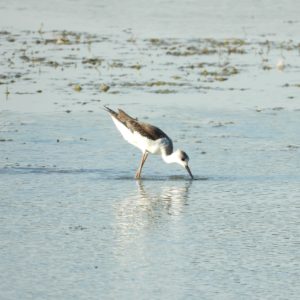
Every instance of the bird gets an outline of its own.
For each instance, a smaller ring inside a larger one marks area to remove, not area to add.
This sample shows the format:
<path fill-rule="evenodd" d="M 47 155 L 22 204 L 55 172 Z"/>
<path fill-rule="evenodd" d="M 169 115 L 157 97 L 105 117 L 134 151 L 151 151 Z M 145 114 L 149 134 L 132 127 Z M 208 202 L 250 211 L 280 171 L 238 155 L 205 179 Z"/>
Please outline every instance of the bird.
<path fill-rule="evenodd" d="M 140 122 L 137 118 L 133 118 L 120 108 L 117 112 L 105 105 L 104 108 L 110 115 L 114 123 L 121 134 L 126 141 L 140 149 L 142 152 L 142 157 L 138 168 L 135 175 L 136 180 L 141 178 L 142 169 L 149 153 L 157 155 L 160 155 L 165 163 L 176 163 L 185 168 L 192 179 L 194 178 L 188 164 L 189 162 L 189 157 L 183 150 L 173 150 L 173 143 L 170 137 L 159 128 L 148 123 Z"/>

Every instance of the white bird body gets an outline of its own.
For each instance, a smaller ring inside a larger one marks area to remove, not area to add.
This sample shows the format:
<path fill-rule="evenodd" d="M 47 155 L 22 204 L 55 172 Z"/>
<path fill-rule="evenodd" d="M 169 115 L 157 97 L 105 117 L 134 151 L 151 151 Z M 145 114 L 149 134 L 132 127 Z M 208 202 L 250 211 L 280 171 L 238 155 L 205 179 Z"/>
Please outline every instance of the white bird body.
<path fill-rule="evenodd" d="M 161 155 L 163 159 L 166 163 L 177 163 L 186 168 L 191 177 L 193 177 L 188 165 L 189 158 L 186 153 L 180 150 L 173 151 L 173 144 L 171 139 L 160 129 L 152 125 L 145 123 L 139 122 L 138 120 L 131 117 L 123 111 L 119 109 L 118 113 L 105 106 L 105 108 L 110 114 L 114 123 L 121 134 L 126 141 L 131 144 L 138 148 L 142 151 L 143 155 L 140 166 L 136 174 L 136 178 L 139 179 L 140 178 L 143 165 L 149 153 L 159 155 Z"/>
<path fill-rule="evenodd" d="M 150 152 L 151 154 L 162 155 L 163 155 L 163 149 L 168 146 L 169 142 L 167 138 L 161 138 L 156 140 L 152 140 L 142 135 L 137 131 L 133 131 L 133 132 L 128 128 L 121 122 L 113 116 L 111 116 L 113 121 L 125 140 L 129 143 L 140 149 L 143 153 L 146 151 Z"/>

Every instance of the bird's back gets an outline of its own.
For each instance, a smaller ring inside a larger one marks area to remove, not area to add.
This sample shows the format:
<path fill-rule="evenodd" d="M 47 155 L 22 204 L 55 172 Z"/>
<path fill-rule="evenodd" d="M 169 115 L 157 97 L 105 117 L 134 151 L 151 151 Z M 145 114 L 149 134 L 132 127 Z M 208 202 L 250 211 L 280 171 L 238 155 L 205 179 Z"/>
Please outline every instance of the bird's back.
<path fill-rule="evenodd" d="M 163 147 L 167 155 L 171 154 L 173 151 L 173 147 L 172 140 L 159 128 L 148 123 L 140 122 L 135 118 L 132 117 L 122 110 L 118 108 L 118 113 L 114 111 L 107 107 L 105 107 L 107 111 L 111 114 L 113 120 L 116 126 L 121 133 L 125 140 L 143 150 L 150 150 L 146 149 L 147 145 L 157 145 L 157 147 Z"/>

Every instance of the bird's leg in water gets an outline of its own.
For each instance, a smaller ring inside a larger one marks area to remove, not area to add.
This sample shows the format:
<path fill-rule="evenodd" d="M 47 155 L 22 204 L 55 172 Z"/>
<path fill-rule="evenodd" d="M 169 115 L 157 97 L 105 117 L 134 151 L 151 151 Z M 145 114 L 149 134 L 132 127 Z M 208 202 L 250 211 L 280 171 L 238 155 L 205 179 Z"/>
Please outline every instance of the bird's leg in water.
<path fill-rule="evenodd" d="M 148 151 L 144 152 L 142 157 L 140 165 L 136 173 L 135 177 L 136 179 L 140 179 L 141 178 L 141 174 L 143 166 L 148 156 L 148 152 L 146 152 Z"/>

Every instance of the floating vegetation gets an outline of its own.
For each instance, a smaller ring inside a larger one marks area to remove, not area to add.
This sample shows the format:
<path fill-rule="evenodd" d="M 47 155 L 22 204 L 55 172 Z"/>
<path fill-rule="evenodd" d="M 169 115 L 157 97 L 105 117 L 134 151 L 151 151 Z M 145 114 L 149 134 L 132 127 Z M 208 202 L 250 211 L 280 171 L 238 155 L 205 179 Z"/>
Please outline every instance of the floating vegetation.
<path fill-rule="evenodd" d="M 0 38 L 2 53 L 1 68 L 7 72 L 0 74 L 0 85 L 11 85 L 17 82 L 36 83 L 44 76 L 62 89 L 67 86 L 66 82 L 74 82 L 71 86 L 76 93 L 82 91 L 82 86 L 76 82 L 91 82 L 85 85 L 85 92 L 89 92 L 96 96 L 98 92 L 110 92 L 110 94 L 127 93 L 131 90 L 140 90 L 153 93 L 168 93 L 205 90 L 245 90 L 245 88 L 225 88 L 224 82 L 252 68 L 261 69 L 272 72 L 286 69 L 286 57 L 284 51 L 295 51 L 292 55 L 298 55 L 300 50 L 300 44 L 292 40 L 284 41 L 275 41 L 265 40 L 253 41 L 231 38 L 220 39 L 208 38 L 204 39 L 164 38 L 153 37 L 148 39 L 128 38 L 128 32 L 123 39 L 119 37 L 66 31 L 46 31 L 41 29 L 36 32 L 25 31 L 20 34 L 16 34 L 6 31 L 0 31 Z M 300 67 L 296 64 L 288 65 L 289 69 Z M 300 87 L 297 83 L 287 85 L 293 87 Z M 94 84 L 98 82 L 112 82 L 109 84 Z M 15 45 L 11 47 L 13 40 Z M 54 76 L 50 72 L 56 72 Z M 271 63 L 275 60 L 277 64 Z"/>
<path fill-rule="evenodd" d="M 123 65 L 125 64 L 120 61 L 115 61 L 111 63 L 108 65 L 112 68 L 121 68 L 126 67 Z"/>
<path fill-rule="evenodd" d="M 158 86 L 182 86 L 186 85 L 183 83 L 173 82 L 157 81 L 156 81 L 152 81 L 154 82 L 148 82 L 144 84 L 149 87 Z"/>
<path fill-rule="evenodd" d="M 244 54 L 247 52 L 245 51 L 247 50 L 236 47 L 228 47 L 227 50 L 228 54 Z"/>
<path fill-rule="evenodd" d="M 73 87 L 74 91 L 79 92 L 82 90 L 82 89 L 81 85 L 77 84 L 73 85 Z"/>
<path fill-rule="evenodd" d="M 295 87 L 300 88 L 300 83 L 292 84 L 287 83 L 282 86 L 283 87 Z"/>
<path fill-rule="evenodd" d="M 106 84 L 101 84 L 99 87 L 100 91 L 103 92 L 107 92 L 110 88 L 111 87 Z"/>
<path fill-rule="evenodd" d="M 87 59 L 83 59 L 82 62 L 84 64 L 98 65 L 102 65 L 101 64 L 103 61 L 103 59 L 99 58 L 91 58 Z"/>
<path fill-rule="evenodd" d="M 45 63 L 49 66 L 56 68 L 60 66 L 60 64 L 58 62 L 54 61 L 48 61 Z"/>
<path fill-rule="evenodd" d="M 295 150 L 300 149 L 300 146 L 298 145 L 291 145 L 291 144 L 286 147 L 291 150 Z"/>
<path fill-rule="evenodd" d="M 229 80 L 227 79 L 229 78 L 220 76 L 216 76 L 213 78 L 217 81 L 224 81 Z"/>
<path fill-rule="evenodd" d="M 61 45 L 68 45 L 70 44 L 70 40 L 67 38 L 62 36 L 62 37 L 57 38 L 56 40 L 56 44 Z"/>
<path fill-rule="evenodd" d="M 227 66 L 229 67 L 224 67 L 221 72 L 222 75 L 225 76 L 229 76 L 238 74 L 239 72 L 237 68 L 233 66 Z"/>
<path fill-rule="evenodd" d="M 174 44 L 168 39 L 158 38 L 151 38 L 148 40 L 145 41 L 149 41 L 151 45 L 158 47 L 166 46 L 170 44 Z"/>
<path fill-rule="evenodd" d="M 194 40 L 190 41 L 195 45 L 187 46 L 185 49 L 181 50 L 174 47 L 167 51 L 167 55 L 180 56 L 205 55 L 210 55 L 222 53 L 235 54 L 244 54 L 247 52 L 245 46 L 247 46 L 246 40 L 238 39 L 227 39 L 223 40 L 207 39 L 201 40 Z"/>
<path fill-rule="evenodd" d="M 222 68 L 221 68 L 214 71 L 210 71 L 206 69 L 203 69 L 200 74 L 202 76 L 208 77 L 209 76 L 214 78 L 214 80 L 219 81 L 224 81 L 228 80 L 228 77 L 234 75 L 238 74 L 239 72 L 237 68 L 233 66 L 227 66 Z"/>
<path fill-rule="evenodd" d="M 160 89 L 152 91 L 153 93 L 160 94 L 168 94 L 177 93 L 177 92 L 176 90 L 164 89 Z"/>
<path fill-rule="evenodd" d="M 143 67 L 139 64 L 133 64 L 135 65 L 131 65 L 130 68 L 138 70 L 139 70 Z"/>
<path fill-rule="evenodd" d="M 5 94 L 7 98 L 10 94 L 8 87 L 6 87 L 6 89 Z"/>
<path fill-rule="evenodd" d="M 156 38 L 151 38 L 149 39 L 150 43 L 151 43 L 155 45 L 161 45 L 162 43 L 162 39 Z"/>
<path fill-rule="evenodd" d="M 267 70 L 267 71 L 272 69 L 272 67 L 271 66 L 267 64 L 263 64 L 262 67 L 263 70 Z"/>
<path fill-rule="evenodd" d="M 178 56 L 186 56 L 203 55 L 208 55 L 217 53 L 217 50 L 215 49 L 211 49 L 205 48 L 201 49 L 197 49 L 194 47 L 190 47 L 187 49 L 182 51 L 178 50 L 174 51 L 167 51 L 166 53 L 167 55 Z"/>
<path fill-rule="evenodd" d="M 248 44 L 245 40 L 241 39 L 234 38 L 222 39 L 221 40 L 215 39 L 209 38 L 211 39 L 205 39 L 204 41 L 212 46 L 217 47 L 223 47 L 223 48 L 235 46 L 244 46 Z"/>

